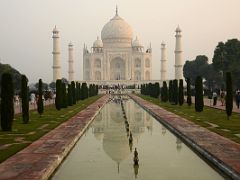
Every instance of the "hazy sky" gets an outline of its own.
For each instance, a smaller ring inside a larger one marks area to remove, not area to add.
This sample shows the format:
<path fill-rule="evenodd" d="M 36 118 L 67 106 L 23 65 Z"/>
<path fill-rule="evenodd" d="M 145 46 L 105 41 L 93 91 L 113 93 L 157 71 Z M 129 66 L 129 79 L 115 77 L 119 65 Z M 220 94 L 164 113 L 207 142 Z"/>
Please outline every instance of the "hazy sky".
<path fill-rule="evenodd" d="M 160 79 L 160 52 L 161 42 L 165 41 L 167 48 L 168 72 L 170 78 L 174 77 L 174 66 L 175 30 L 178 24 L 179 24 L 183 32 L 183 42 L 184 60 L 190 60 L 194 59 L 196 55 L 207 55 L 211 61 L 213 55 L 214 49 L 219 41 L 226 41 L 227 39 L 236 38 L 240 39 L 240 0 L 134 0 L 0 0 L 0 62 L 9 64 L 28 76 L 30 82 L 37 82 L 39 78 L 48 83 L 52 81 L 52 30 L 55 24 L 60 31 L 61 43 L 61 55 L 62 75 L 67 78 L 68 62 L 68 55 L 67 46 L 70 40 L 74 45 L 75 67 L 75 74 L 76 80 L 82 80 L 82 52 L 84 41 L 90 48 L 97 36 L 101 36 L 101 30 L 106 23 L 114 16 L 116 4 L 118 5 L 119 15 L 132 26 L 135 38 L 136 34 L 145 47 L 151 42 L 153 51 L 153 79 Z"/>

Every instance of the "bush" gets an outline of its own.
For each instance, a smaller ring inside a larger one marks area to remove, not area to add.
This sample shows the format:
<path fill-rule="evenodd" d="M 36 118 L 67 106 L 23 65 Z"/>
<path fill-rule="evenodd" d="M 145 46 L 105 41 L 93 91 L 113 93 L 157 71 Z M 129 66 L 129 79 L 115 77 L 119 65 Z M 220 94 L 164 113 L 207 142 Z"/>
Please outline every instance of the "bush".
<path fill-rule="evenodd" d="M 196 112 L 202 112 L 203 110 L 204 105 L 203 98 L 203 87 L 202 78 L 201 76 L 197 76 L 195 83 L 195 108 Z"/>
<path fill-rule="evenodd" d="M 14 107 L 13 100 L 14 92 L 12 75 L 9 73 L 4 73 L 2 74 L 1 85 L 1 127 L 3 131 L 11 131 L 12 129 L 12 124 L 14 116 Z"/>
<path fill-rule="evenodd" d="M 22 119 L 24 124 L 27 124 L 29 121 L 29 103 L 28 92 L 28 88 L 27 83 L 28 85 L 28 80 L 26 76 L 24 75 L 22 75 L 21 78 L 21 91 L 22 107 Z"/>

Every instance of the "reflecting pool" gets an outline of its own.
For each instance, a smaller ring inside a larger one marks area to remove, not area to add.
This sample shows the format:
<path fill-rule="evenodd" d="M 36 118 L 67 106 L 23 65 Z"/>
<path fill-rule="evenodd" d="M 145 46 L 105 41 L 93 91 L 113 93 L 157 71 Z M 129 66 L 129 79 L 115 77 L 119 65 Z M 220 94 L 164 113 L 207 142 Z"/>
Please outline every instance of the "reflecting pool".
<path fill-rule="evenodd" d="M 125 97 L 122 101 L 115 99 L 112 100 L 104 106 L 88 129 L 56 172 L 52 178 L 58 180 L 77 180 L 81 179 L 86 180 L 129 180 L 133 179 L 146 180 L 174 180 L 178 179 L 185 180 L 192 180 L 196 179 L 201 180 L 220 180 L 224 178 L 215 171 L 192 151 L 174 135 L 132 100 Z M 138 153 L 139 165 L 134 165 L 133 159 L 135 147 Z M 130 134 L 132 135 L 132 143 L 129 142 Z"/>

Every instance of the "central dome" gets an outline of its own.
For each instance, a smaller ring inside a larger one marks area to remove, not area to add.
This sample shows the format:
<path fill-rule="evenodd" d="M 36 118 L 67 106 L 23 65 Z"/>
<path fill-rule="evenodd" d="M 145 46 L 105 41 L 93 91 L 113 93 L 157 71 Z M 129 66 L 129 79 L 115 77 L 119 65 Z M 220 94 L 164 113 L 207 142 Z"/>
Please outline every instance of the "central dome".
<path fill-rule="evenodd" d="M 101 39 L 106 42 L 110 40 L 111 42 L 116 41 L 120 41 L 125 40 L 131 42 L 133 34 L 132 31 L 132 29 L 128 23 L 124 21 L 121 17 L 119 17 L 117 12 L 116 10 L 116 15 L 104 26 L 101 32 Z"/>

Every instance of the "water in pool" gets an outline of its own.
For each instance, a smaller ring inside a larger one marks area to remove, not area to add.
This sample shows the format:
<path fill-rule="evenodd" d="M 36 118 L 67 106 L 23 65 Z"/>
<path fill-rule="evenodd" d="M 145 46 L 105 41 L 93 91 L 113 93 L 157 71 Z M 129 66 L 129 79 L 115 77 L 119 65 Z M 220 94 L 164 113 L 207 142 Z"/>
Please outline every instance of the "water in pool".
<path fill-rule="evenodd" d="M 147 112 L 138 105 L 132 100 L 125 97 L 122 102 L 116 99 L 111 101 L 104 106 L 88 129 L 56 172 L 52 178 L 55 180 L 80 180 L 130 180 L 134 179 L 145 180 L 218 180 L 225 179 L 215 171 L 174 135 L 170 132 Z M 138 153 L 139 165 L 134 165 L 134 149 L 136 148 Z M 129 144 L 130 132 L 133 138 L 133 142 Z"/>

